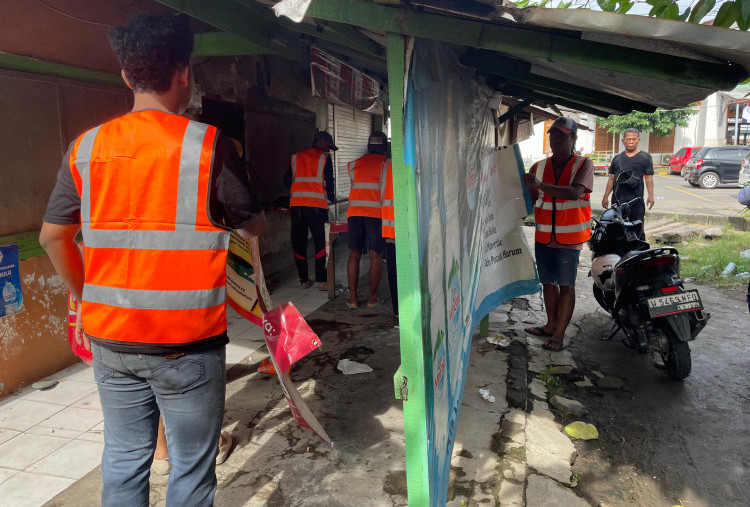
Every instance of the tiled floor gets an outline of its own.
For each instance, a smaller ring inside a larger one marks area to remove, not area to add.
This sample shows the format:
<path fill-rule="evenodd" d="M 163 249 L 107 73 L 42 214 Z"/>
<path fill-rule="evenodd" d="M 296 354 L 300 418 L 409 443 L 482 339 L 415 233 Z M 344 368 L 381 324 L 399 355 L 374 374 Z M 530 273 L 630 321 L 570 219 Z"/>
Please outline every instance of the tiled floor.
<path fill-rule="evenodd" d="M 0 504 L 16 507 L 35 507 L 40 506 L 99 465 L 104 444 L 102 414 L 95 382 L 91 368 L 82 363 L 54 374 L 47 378 L 61 380 L 58 385 L 46 391 L 38 391 L 30 387 L 0 400 Z M 228 315 L 230 343 L 227 347 L 227 368 L 246 360 L 265 346 L 261 328 L 245 320 L 230 309 Z M 309 314 L 327 301 L 327 294 L 314 288 L 299 290 L 296 274 L 293 269 L 278 274 L 270 278 L 278 280 L 271 296 L 275 306 L 291 300 L 303 315 Z"/>

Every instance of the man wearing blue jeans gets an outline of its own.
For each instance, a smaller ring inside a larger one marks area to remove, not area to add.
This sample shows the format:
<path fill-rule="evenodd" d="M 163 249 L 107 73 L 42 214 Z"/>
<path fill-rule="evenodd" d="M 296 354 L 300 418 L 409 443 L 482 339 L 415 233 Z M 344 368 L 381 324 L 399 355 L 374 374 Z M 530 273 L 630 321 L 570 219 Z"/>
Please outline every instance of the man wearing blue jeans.
<path fill-rule="evenodd" d="M 583 245 L 590 237 L 590 193 L 593 186 L 593 164 L 590 159 L 574 154 L 574 148 L 577 136 L 577 124 L 572 118 L 559 117 L 548 130 L 552 156 L 543 161 L 536 163 L 524 177 L 524 183 L 528 186 L 535 201 L 535 253 L 539 279 L 543 286 L 543 293 L 547 322 L 542 326 L 527 328 L 527 333 L 547 339 L 542 347 L 551 351 L 560 351 L 563 347 L 565 331 L 571 320 L 575 304 L 575 284 L 579 258 Z"/>
<path fill-rule="evenodd" d="M 247 237 L 261 234 L 266 220 L 234 146 L 214 127 L 181 117 L 190 101 L 193 80 L 190 60 L 194 39 L 186 21 L 171 14 L 144 14 L 135 15 L 127 25 L 111 29 L 109 37 L 127 85 L 134 91 L 133 111 L 85 132 L 72 143 L 63 161 L 45 216 L 40 239 L 54 266 L 80 304 L 76 334 L 77 342 L 92 351 L 94 372 L 103 412 L 105 448 L 102 459 L 102 506 L 140 507 L 149 505 L 149 471 L 156 442 L 159 412 L 163 415 L 171 468 L 166 499 L 166 506 L 211 506 L 216 492 L 215 459 L 224 410 L 225 384 L 226 307 L 225 266 L 230 228 Z M 83 257 L 74 239 L 81 230 L 84 242 Z"/>

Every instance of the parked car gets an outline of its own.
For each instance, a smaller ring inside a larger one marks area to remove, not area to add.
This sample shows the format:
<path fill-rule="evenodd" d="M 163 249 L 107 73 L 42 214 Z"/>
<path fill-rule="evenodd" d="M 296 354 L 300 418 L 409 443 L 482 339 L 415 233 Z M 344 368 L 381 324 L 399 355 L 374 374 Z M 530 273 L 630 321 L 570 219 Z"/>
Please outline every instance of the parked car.
<path fill-rule="evenodd" d="M 669 169 L 669 174 L 682 174 L 683 167 L 695 152 L 699 150 L 702 147 L 683 147 L 674 154 L 670 159 L 668 163 Z"/>
<path fill-rule="evenodd" d="M 740 166 L 740 170 L 738 182 L 740 185 L 744 186 L 750 182 L 750 151 L 742 160 Z"/>
<path fill-rule="evenodd" d="M 688 176 L 687 181 L 694 186 L 699 186 L 705 189 L 716 188 L 719 184 L 738 183 L 741 162 L 750 151 L 750 146 L 738 145 L 736 146 L 705 147 L 698 151 L 688 162 L 686 169 Z"/>

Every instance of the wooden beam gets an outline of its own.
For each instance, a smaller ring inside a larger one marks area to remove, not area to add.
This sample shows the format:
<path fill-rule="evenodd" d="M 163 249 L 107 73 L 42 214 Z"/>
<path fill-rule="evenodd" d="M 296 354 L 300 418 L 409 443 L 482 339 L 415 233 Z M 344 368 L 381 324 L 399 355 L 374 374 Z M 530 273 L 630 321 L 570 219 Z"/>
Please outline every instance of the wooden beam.
<path fill-rule="evenodd" d="M 662 53 L 658 53 L 591 41 L 586 41 L 567 35 L 479 21 L 462 19 L 381 6 L 361 0 L 314 0 L 307 11 L 309 17 L 372 29 L 438 40 L 454 44 L 526 57 L 577 65 L 711 89 L 731 89 L 746 77 L 747 71 L 740 66 L 702 61 L 674 56 L 665 57 Z"/>
<path fill-rule="evenodd" d="M 194 35 L 195 44 L 192 56 L 197 57 L 232 56 L 263 55 L 271 53 L 270 50 L 231 33 L 223 32 L 214 32 L 210 33 L 202 33 Z"/>
<path fill-rule="evenodd" d="M 612 114 L 619 114 L 618 110 L 596 107 L 585 102 L 565 99 L 560 98 L 547 95 L 516 85 L 501 86 L 502 93 L 515 97 L 530 98 L 539 102 L 543 102 L 551 104 L 555 104 L 580 111 L 585 112 L 599 116 L 608 116 Z"/>
<path fill-rule="evenodd" d="M 119 86 L 124 87 L 125 85 L 120 75 L 104 72 L 86 69 L 78 67 L 45 61 L 23 56 L 0 52 L 0 68 L 78 80 Z"/>
<path fill-rule="evenodd" d="M 650 113 L 656 110 L 656 106 L 624 97 L 545 77 L 532 74 L 530 63 L 521 60 L 511 59 L 489 51 L 469 50 L 460 58 L 463 64 L 471 66 L 498 78 L 507 83 L 515 83 L 547 95 L 575 101 L 589 103 L 594 106 L 609 108 L 624 113 L 628 113 L 634 110 Z"/>
<path fill-rule="evenodd" d="M 521 111 L 533 103 L 533 99 L 527 98 L 521 102 L 512 107 L 498 118 L 497 123 L 498 126 L 503 124 L 506 121 L 511 118 L 517 113 Z"/>
<path fill-rule="evenodd" d="M 230 0 L 214 0 L 210 2 L 198 0 L 156 0 L 157 2 L 168 6 L 174 9 L 248 41 L 264 49 L 304 65 L 309 65 L 309 50 L 299 39 L 298 35 L 284 28 L 274 21 L 270 22 L 266 19 L 259 17 L 242 5 Z"/>

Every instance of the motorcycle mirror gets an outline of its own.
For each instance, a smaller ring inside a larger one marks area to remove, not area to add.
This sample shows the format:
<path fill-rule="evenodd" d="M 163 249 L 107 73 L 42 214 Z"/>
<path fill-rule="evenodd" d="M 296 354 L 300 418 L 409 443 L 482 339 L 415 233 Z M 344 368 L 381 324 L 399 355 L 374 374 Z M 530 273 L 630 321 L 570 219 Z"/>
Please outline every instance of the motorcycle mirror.
<path fill-rule="evenodd" d="M 624 171 L 619 174 L 617 178 L 617 182 L 618 184 L 622 184 L 626 183 L 631 180 L 633 173 L 632 169 L 627 171 Z"/>

